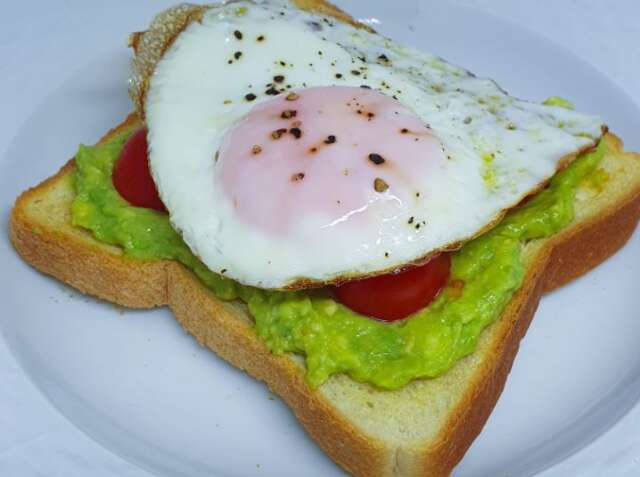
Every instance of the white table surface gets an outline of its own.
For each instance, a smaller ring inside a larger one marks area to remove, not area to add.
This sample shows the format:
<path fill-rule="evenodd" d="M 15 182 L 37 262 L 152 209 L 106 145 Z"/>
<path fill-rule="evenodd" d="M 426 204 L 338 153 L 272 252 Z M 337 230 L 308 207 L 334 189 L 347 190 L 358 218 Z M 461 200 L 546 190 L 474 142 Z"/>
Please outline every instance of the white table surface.
<path fill-rule="evenodd" d="M 5 2 L 0 18 L 0 157 L 4 155 L 13 137 L 41 100 L 67 76 L 61 73 L 82 64 L 116 38 L 125 39 L 128 32 L 143 29 L 148 21 L 149 2 L 114 0 L 110 2 L 89 2 L 80 0 Z M 150 477 L 148 473 L 126 462 L 95 443 L 63 418 L 34 388 L 0 338 L 0 476 L 15 477 L 39 476 L 56 477 L 90 476 L 103 477 Z M 521 25 L 561 44 L 603 72 L 640 104 L 640 3 L 636 0 L 535 0 L 526 1 L 500 0 L 454 0 L 459 3 L 476 7 Z M 624 436 L 626 444 L 620 450 L 616 475 L 606 472 L 611 477 L 640 476 L 640 407 L 636 406 L 629 416 L 589 446 L 558 466 L 552 475 L 583 475 L 585 462 L 596 461 L 599 447 L 607 446 Z M 0 204 L 0 217 L 6 220 L 9 204 Z M 155 2 L 154 10 L 174 2 L 164 0 Z M 594 468 L 588 475 L 606 475 Z"/>

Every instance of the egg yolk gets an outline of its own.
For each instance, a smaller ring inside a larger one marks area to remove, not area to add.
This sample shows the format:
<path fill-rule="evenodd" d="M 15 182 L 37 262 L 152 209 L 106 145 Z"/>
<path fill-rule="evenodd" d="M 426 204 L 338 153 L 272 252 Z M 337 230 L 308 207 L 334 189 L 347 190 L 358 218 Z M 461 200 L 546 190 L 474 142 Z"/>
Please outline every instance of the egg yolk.
<path fill-rule="evenodd" d="M 345 222 L 358 226 L 370 226 L 393 213 L 393 207 L 400 211 L 422 193 L 419 187 L 444 157 L 442 145 L 429 126 L 410 109 L 391 97 L 366 87 L 327 86 L 291 91 L 258 104 L 227 133 L 217 154 L 224 193 L 235 209 L 238 218 L 264 231 L 285 236 L 302 217 L 314 217 L 325 227 Z"/>

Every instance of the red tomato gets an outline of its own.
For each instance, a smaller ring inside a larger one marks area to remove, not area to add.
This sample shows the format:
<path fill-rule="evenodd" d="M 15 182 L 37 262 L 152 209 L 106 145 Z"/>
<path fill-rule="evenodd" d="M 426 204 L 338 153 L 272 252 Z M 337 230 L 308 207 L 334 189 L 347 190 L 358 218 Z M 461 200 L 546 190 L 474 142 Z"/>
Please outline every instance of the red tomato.
<path fill-rule="evenodd" d="M 145 127 L 132 134 L 126 142 L 120 156 L 115 165 L 112 176 L 113 184 L 122 197 L 135 206 L 154 209 L 163 212 L 167 211 L 159 196 L 154 182 L 150 174 L 148 158 L 147 131 Z"/>
<path fill-rule="evenodd" d="M 336 299 L 349 308 L 361 314 L 387 321 L 393 321 L 402 319 L 428 305 L 438 294 L 449 279 L 451 259 L 449 254 L 443 253 L 433 258 L 425 265 L 409 268 L 393 273 L 360 280 L 355 280 L 336 287 L 334 291 Z"/>

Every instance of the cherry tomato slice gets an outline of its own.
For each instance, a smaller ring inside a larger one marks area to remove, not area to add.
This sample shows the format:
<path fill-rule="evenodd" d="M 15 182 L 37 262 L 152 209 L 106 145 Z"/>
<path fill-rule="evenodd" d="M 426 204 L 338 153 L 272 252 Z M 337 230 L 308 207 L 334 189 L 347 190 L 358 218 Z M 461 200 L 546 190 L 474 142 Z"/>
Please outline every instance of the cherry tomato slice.
<path fill-rule="evenodd" d="M 147 131 L 145 127 L 133 133 L 126 142 L 113 170 L 112 179 L 114 186 L 121 196 L 134 206 L 149 208 L 163 212 L 167 211 L 159 196 L 154 182 L 150 173 L 148 158 Z"/>
<path fill-rule="evenodd" d="M 402 319 L 428 305 L 438 294 L 445 285 L 449 278 L 451 261 L 450 254 L 443 253 L 433 258 L 426 264 L 410 268 L 394 273 L 348 282 L 334 288 L 334 294 L 338 302 L 361 314 L 385 321 L 394 321 Z"/>

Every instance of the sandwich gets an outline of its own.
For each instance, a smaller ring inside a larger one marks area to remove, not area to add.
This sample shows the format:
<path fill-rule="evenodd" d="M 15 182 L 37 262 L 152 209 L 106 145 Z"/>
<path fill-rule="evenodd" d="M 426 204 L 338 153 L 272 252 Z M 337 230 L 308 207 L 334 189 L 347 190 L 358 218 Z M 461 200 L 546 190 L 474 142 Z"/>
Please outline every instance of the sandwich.
<path fill-rule="evenodd" d="M 121 305 L 142 308 L 168 305 L 184 328 L 202 344 L 267 385 L 289 405 L 311 437 L 344 469 L 357 476 L 448 476 L 482 428 L 503 387 L 516 352 L 541 296 L 591 269 L 623 246 L 640 218 L 640 156 L 626 151 L 601 118 L 576 112 L 568 101 L 554 97 L 541 104 L 515 99 L 495 84 L 435 56 L 405 47 L 379 35 L 323 0 L 297 0 L 290 2 L 236 2 L 208 6 L 180 5 L 159 14 L 146 31 L 130 35 L 133 56 L 130 92 L 135 111 L 94 146 L 81 146 L 74 158 L 55 175 L 19 197 L 11 215 L 10 236 L 17 251 L 34 267 L 90 294 Z"/>

